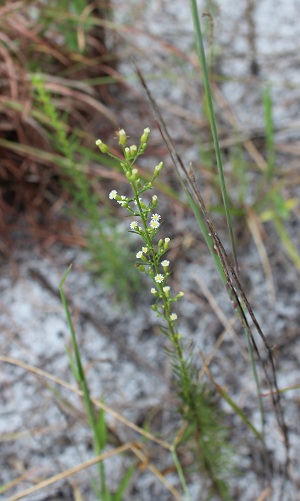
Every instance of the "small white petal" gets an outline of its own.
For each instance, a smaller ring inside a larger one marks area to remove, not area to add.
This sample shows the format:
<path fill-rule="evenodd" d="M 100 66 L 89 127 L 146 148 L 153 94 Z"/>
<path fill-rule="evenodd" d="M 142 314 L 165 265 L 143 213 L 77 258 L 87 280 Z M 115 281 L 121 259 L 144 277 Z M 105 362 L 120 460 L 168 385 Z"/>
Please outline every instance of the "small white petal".
<path fill-rule="evenodd" d="M 116 198 L 117 194 L 117 191 L 116 190 L 112 190 L 109 194 L 109 199 L 111 199 L 111 200 Z"/>
<path fill-rule="evenodd" d="M 160 215 L 156 213 L 157 214 L 153 214 L 151 217 L 151 220 L 155 221 L 159 221 L 161 218 L 161 216 Z"/>
<path fill-rule="evenodd" d="M 159 228 L 160 224 L 159 222 L 155 220 L 151 220 L 150 225 L 150 226 L 152 229 L 156 229 Z"/>

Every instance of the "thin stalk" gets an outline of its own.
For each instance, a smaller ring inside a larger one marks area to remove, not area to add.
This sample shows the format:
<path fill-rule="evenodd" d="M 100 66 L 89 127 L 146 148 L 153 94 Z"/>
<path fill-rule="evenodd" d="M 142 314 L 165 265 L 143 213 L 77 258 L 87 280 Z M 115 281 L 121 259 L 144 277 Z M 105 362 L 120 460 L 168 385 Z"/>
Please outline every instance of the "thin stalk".
<path fill-rule="evenodd" d="M 274 134 L 272 106 L 272 99 L 271 92 L 269 86 L 264 89 L 263 96 L 264 115 L 265 121 L 266 142 L 267 148 L 267 169 L 266 176 L 268 183 L 272 180 L 274 176 L 275 159 L 274 138 Z"/>
<path fill-rule="evenodd" d="M 190 0 L 191 8 L 194 26 L 196 44 L 197 48 L 197 52 L 202 71 L 202 75 L 207 102 L 207 106 L 214 146 L 222 195 L 229 234 L 235 267 L 238 271 L 238 265 L 231 219 L 230 212 L 229 203 L 223 169 L 217 129 L 213 104 L 207 68 L 201 28 L 198 12 L 196 0 Z"/>
<path fill-rule="evenodd" d="M 185 479 L 183 471 L 176 452 L 175 446 L 172 446 L 171 451 L 171 452 L 175 466 L 177 470 L 178 475 L 182 485 L 184 493 L 186 497 L 186 501 L 191 501 L 190 495 L 189 492 Z"/>
<path fill-rule="evenodd" d="M 245 414 L 237 404 L 233 401 L 229 395 L 222 387 L 218 385 L 217 385 L 214 380 L 213 383 L 216 387 L 218 392 L 221 394 L 224 399 L 230 406 L 233 410 L 241 419 L 247 427 L 251 430 L 255 437 L 261 441 L 263 441 L 262 442 L 264 446 L 263 438 L 261 434 L 249 420 Z"/>
<path fill-rule="evenodd" d="M 141 194 L 152 188 L 152 183 L 157 177 L 163 165 L 162 162 L 155 167 L 150 183 L 142 184 L 138 169 L 133 167 L 137 158 L 144 152 L 150 129 L 145 129 L 141 139 L 140 146 L 125 147 L 127 139 L 126 132 L 122 128 L 119 132 L 119 144 L 123 147 L 124 161 L 120 161 L 121 166 L 129 181 L 133 191 L 134 197 L 121 197 L 114 189 L 108 197 L 122 203 L 133 216 L 141 218 L 141 227 L 136 221 L 132 221 L 130 225 L 132 231 L 140 235 L 146 245 L 145 250 L 138 252 L 137 257 L 141 262 L 137 264 L 141 271 L 147 273 L 155 284 L 154 294 L 158 299 L 152 307 L 157 315 L 165 320 L 167 328 L 161 327 L 161 331 L 167 336 L 173 346 L 171 351 L 173 362 L 173 369 L 178 385 L 178 393 L 182 403 L 182 413 L 185 420 L 193 425 L 200 463 L 210 480 L 212 490 L 221 498 L 225 485 L 216 472 L 218 465 L 210 455 L 211 451 L 203 441 L 203 437 L 208 431 L 209 426 L 203 418 L 204 409 L 199 410 L 199 404 L 200 392 L 194 370 L 190 366 L 191 361 L 184 359 L 185 346 L 181 341 L 181 337 L 174 322 L 178 316 L 173 317 L 171 306 L 183 293 L 173 297 L 169 295 L 170 287 L 166 286 L 169 274 L 167 270 L 170 263 L 164 264 L 161 258 L 168 249 L 168 238 L 159 240 L 157 245 L 153 245 L 159 226 L 160 214 L 152 214 L 150 224 L 148 220 L 149 215 L 157 205 L 157 196 L 148 206 L 142 201 Z M 106 151 L 108 155 L 113 156 L 106 145 L 99 139 L 96 143 L 102 151 Z M 159 273 L 159 265 L 164 266 L 164 274 Z M 130 151 L 135 149 L 136 153 L 132 156 Z M 158 225 L 152 225 L 155 220 Z M 134 202 L 136 209 L 131 206 Z M 185 491 L 187 486 L 182 484 Z"/>
<path fill-rule="evenodd" d="M 207 241 L 209 236 L 212 239 L 213 247 L 217 254 L 222 268 L 221 277 L 224 283 L 224 275 L 226 279 L 226 289 L 233 305 L 238 314 L 247 337 L 251 340 L 250 349 L 255 351 L 257 358 L 261 362 L 266 379 L 271 390 L 272 401 L 277 421 L 283 435 L 286 454 L 285 471 L 287 476 L 289 464 L 289 440 L 279 393 L 274 360 L 270 346 L 257 320 L 249 302 L 241 285 L 237 274 L 228 256 L 216 231 L 213 223 L 207 210 L 193 175 L 193 173 L 188 171 L 180 157 L 169 134 L 166 126 L 159 109 L 149 90 L 146 82 L 138 68 L 136 66 L 136 71 L 142 85 L 146 92 L 153 109 L 160 132 L 169 152 L 180 181 L 183 187 L 187 182 L 191 191 L 198 202 L 198 206 L 195 211 L 196 202 L 191 204 L 195 212 L 198 212 L 197 220 L 201 229 L 206 225 L 208 233 L 204 232 Z M 259 336 L 262 341 L 267 354 L 267 363 L 262 359 L 244 311 L 247 311 Z M 189 194 L 188 198 L 190 202 L 193 198 L 185 186 L 185 192 Z M 265 456 L 268 460 L 266 447 L 264 442 Z M 184 172 L 185 182 L 182 178 L 181 172 Z M 219 265 L 217 270 L 221 271 Z"/>
<path fill-rule="evenodd" d="M 281 240 L 288 254 L 292 260 L 297 269 L 300 269 L 300 258 L 299 254 L 297 250 L 293 244 L 280 218 L 275 215 L 274 214 L 273 220 L 272 220 L 275 226 Z"/>
<path fill-rule="evenodd" d="M 72 265 L 70 265 L 63 277 L 59 285 L 59 288 L 62 302 L 65 312 L 70 333 L 76 364 L 76 376 L 82 393 L 90 427 L 92 429 L 94 437 L 94 449 L 97 457 L 101 454 L 102 449 L 99 436 L 97 432 L 97 426 L 95 418 L 94 410 L 83 368 L 79 349 L 67 301 L 63 290 L 63 286 L 71 269 Z M 101 490 L 104 496 L 104 499 L 107 499 L 108 493 L 105 480 L 105 475 L 103 462 L 98 462 L 99 477 L 101 484 Z"/>
<path fill-rule="evenodd" d="M 252 370 L 253 375 L 256 387 L 256 389 L 259 405 L 261 421 L 261 433 L 262 437 L 264 437 L 265 425 L 265 415 L 262 398 L 261 392 L 261 388 L 259 380 L 256 366 L 255 362 L 254 355 L 251 343 L 249 330 L 247 327 L 243 327 L 246 334 L 247 346 L 248 352 L 250 356 L 250 359 Z"/>

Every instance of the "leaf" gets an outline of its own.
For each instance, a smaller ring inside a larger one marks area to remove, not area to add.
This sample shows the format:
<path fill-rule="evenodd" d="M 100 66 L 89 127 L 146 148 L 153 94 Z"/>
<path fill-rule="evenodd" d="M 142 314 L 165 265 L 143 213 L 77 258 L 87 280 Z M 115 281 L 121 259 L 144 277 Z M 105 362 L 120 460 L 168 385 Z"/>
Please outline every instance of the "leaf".
<path fill-rule="evenodd" d="M 136 464 L 132 464 L 125 473 L 119 485 L 118 489 L 114 495 L 112 497 L 112 501 L 121 501 L 124 493 L 133 474 L 136 468 Z"/>
<path fill-rule="evenodd" d="M 104 449 L 107 443 L 107 429 L 105 419 L 105 413 L 103 409 L 100 409 L 96 423 L 95 433 L 96 433 L 98 440 L 98 442 L 102 450 Z"/>

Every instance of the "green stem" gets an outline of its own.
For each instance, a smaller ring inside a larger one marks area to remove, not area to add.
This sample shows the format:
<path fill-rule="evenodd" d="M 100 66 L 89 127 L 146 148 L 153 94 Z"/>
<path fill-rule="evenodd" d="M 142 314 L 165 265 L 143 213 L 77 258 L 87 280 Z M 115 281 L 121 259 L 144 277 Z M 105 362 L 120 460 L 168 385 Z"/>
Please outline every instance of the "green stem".
<path fill-rule="evenodd" d="M 213 139 L 216 158 L 221 189 L 224 206 L 229 234 L 233 256 L 236 269 L 238 270 L 238 265 L 231 220 L 228 196 L 227 193 L 225 179 L 223 169 L 220 149 L 219 145 L 217 129 L 213 104 L 207 68 L 201 28 L 198 12 L 196 0 L 191 0 L 191 8 L 194 25 L 195 34 L 198 56 L 202 71 L 202 76 L 204 85 L 205 93 L 207 100 L 209 118 Z"/>
<path fill-rule="evenodd" d="M 181 482 L 184 493 L 186 497 L 186 501 L 191 501 L 190 495 L 189 492 L 185 479 L 182 468 L 178 459 L 176 451 L 175 446 L 172 446 L 171 451 L 172 457 L 178 473 L 179 478 Z"/>
<path fill-rule="evenodd" d="M 101 448 L 100 438 L 97 432 L 97 427 L 95 418 L 93 405 L 91 400 L 88 386 L 83 368 L 79 349 L 67 301 L 63 290 L 63 286 L 71 269 L 71 265 L 70 265 L 63 277 L 60 283 L 59 288 L 62 302 L 66 315 L 68 326 L 70 331 L 72 344 L 74 353 L 77 371 L 77 377 L 82 393 L 90 427 L 93 432 L 94 438 L 94 449 L 97 456 L 101 454 L 102 446 Z M 103 462 L 98 463 L 99 476 L 101 483 L 101 490 L 106 498 L 108 493 L 106 486 L 104 467 Z"/>

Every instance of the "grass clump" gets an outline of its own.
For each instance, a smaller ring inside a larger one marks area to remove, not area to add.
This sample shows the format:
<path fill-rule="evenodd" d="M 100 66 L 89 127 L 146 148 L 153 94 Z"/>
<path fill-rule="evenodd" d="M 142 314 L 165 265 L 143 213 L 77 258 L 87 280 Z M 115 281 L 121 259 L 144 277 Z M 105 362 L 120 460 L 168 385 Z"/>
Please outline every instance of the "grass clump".
<path fill-rule="evenodd" d="M 83 367 L 79 347 L 77 341 L 75 332 L 71 318 L 66 297 L 63 290 L 64 283 L 71 268 L 69 268 L 62 279 L 60 285 L 60 289 L 61 299 L 64 307 L 71 336 L 72 347 L 74 355 L 74 360 L 68 351 L 68 356 L 73 376 L 78 384 L 83 396 L 84 404 L 88 419 L 88 422 L 93 434 L 93 442 L 95 455 L 100 458 L 102 454 L 107 445 L 107 430 L 105 418 L 105 413 L 102 407 L 97 413 L 90 395 L 88 384 Z M 130 466 L 120 481 L 118 488 L 115 488 L 113 494 L 107 487 L 104 463 L 101 459 L 98 460 L 98 474 L 99 484 L 93 483 L 95 495 L 102 501 L 120 501 L 135 470 L 135 465 Z"/>
<path fill-rule="evenodd" d="M 39 76 L 33 76 L 32 78 L 37 104 L 48 118 L 51 125 L 48 134 L 49 139 L 57 151 L 68 162 L 68 166 L 62 169 L 62 181 L 64 186 L 71 195 L 73 202 L 73 208 L 70 212 L 74 216 L 85 223 L 86 228 L 87 248 L 90 254 L 90 262 L 88 266 L 96 275 L 100 275 L 110 289 L 114 288 L 118 301 L 131 302 L 133 295 L 139 289 L 140 283 L 136 271 L 129 266 L 130 258 L 128 247 L 124 243 L 124 236 L 118 229 L 118 222 L 110 209 L 101 202 L 101 196 L 94 187 L 95 179 L 90 175 L 86 166 L 89 160 L 82 147 L 76 131 L 68 136 L 68 126 L 63 117 L 59 115 L 53 104 L 50 93 L 45 89 L 45 81 Z M 120 277 L 116 285 L 115 279 L 116 276 Z"/>
<path fill-rule="evenodd" d="M 113 288 L 118 300 L 128 302 L 140 287 L 138 275 L 128 263 L 129 256 L 128 247 L 121 244 L 121 236 L 112 211 L 101 202 L 102 190 L 99 186 L 103 175 L 109 178 L 111 163 L 102 157 L 103 164 L 102 173 L 96 175 L 93 168 L 94 154 L 90 146 L 94 141 L 94 123 L 102 117 L 116 125 L 117 118 L 102 101 L 106 91 L 99 78 L 110 71 L 108 61 L 113 66 L 114 53 L 110 49 L 110 62 L 107 58 L 105 27 L 105 18 L 109 16 L 110 6 L 108 1 L 99 1 L 97 7 L 85 0 L 55 2 L 21 1 L 17 3 L 9 1 L 0 11 L 0 30 L 3 34 L 0 43 L 0 69 L 2 81 L 2 94 L 0 98 L 0 109 L 5 131 L 0 140 L 0 150 L 2 161 L 0 180 L 3 184 L 0 203 L 3 214 L 0 223 L 3 231 L 9 236 L 11 229 L 19 224 L 20 214 L 27 224 L 23 225 L 37 239 L 77 244 L 88 249 L 90 256 L 89 268 L 97 275 L 101 275 L 111 290 L 115 276 L 119 276 L 118 286 Z M 72 218 L 66 216 L 66 207 L 72 205 Z M 22 58 L 18 53 L 22 46 Z"/>
<path fill-rule="evenodd" d="M 99 8 L 91 11 L 88 1 L 66 2 L 50 2 L 22 0 L 18 2 L 10 0 L 0 7 L 0 69 L 1 83 L 0 108 L 2 127 L 0 142 L 0 151 L 2 162 L 0 181 L 3 185 L 0 201 L 3 216 L 0 223 L 2 231 L 9 236 L 10 230 L 17 226 L 20 214 L 30 234 L 43 242 L 52 230 L 52 239 L 71 242 L 80 240 L 79 235 L 72 236 L 73 227 L 66 236 L 66 220 L 57 213 L 62 202 L 69 197 L 57 181 L 65 176 L 66 169 L 70 168 L 70 146 L 78 164 L 85 164 L 87 171 L 91 166 L 92 154 L 90 146 L 94 141 L 95 122 L 104 117 L 116 126 L 117 120 L 113 113 L 102 103 L 105 86 L 100 82 L 94 84 L 93 76 L 107 75 L 108 67 L 104 61 L 106 52 L 104 32 L 100 26 L 95 33 L 95 23 L 100 22 L 108 11 L 109 3 L 99 2 Z M 43 81 L 44 94 L 50 95 L 57 113 L 55 118 L 49 109 L 42 108 L 37 98 L 34 82 Z M 63 134 L 76 140 L 62 153 Z M 75 46 L 69 39 L 75 36 L 78 42 Z M 61 135 L 53 140 L 53 129 Z M 56 118 L 52 126 L 50 121 Z M 46 236 L 44 226 L 48 229 Z"/>

